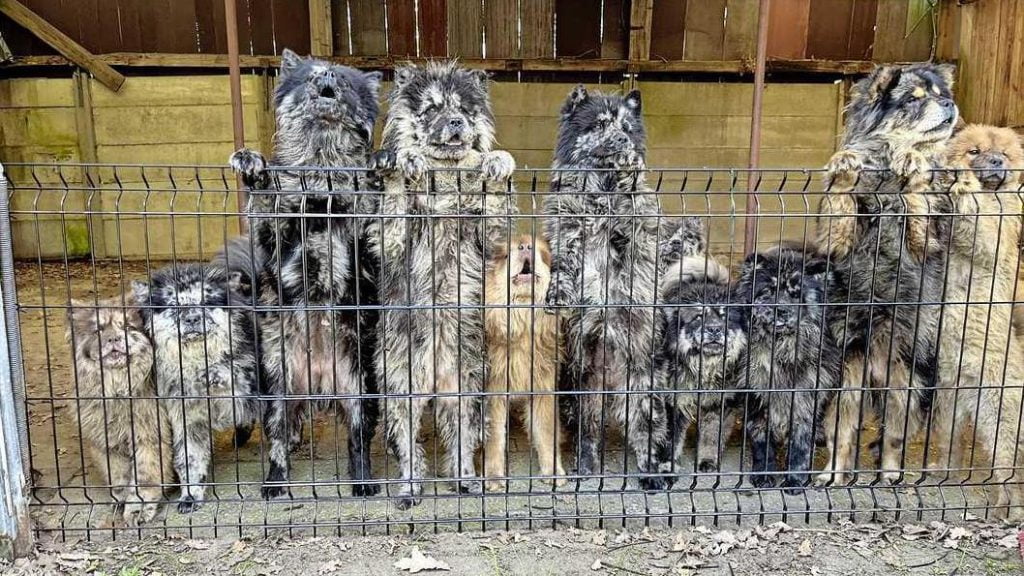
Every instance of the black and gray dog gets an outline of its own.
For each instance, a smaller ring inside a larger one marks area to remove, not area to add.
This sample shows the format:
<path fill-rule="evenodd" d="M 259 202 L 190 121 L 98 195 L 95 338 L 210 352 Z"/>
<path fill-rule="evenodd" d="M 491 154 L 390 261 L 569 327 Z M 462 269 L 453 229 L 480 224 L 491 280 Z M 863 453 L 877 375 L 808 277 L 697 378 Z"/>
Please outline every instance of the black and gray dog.
<path fill-rule="evenodd" d="M 270 443 L 270 465 L 263 493 L 268 498 L 286 494 L 290 449 L 299 442 L 307 401 L 286 401 L 287 395 L 345 396 L 340 401 L 349 422 L 349 471 L 354 495 L 374 495 L 379 487 L 364 481 L 370 480 L 370 444 L 376 423 L 376 401 L 362 396 L 377 392 L 371 365 L 376 336 L 376 311 L 350 307 L 376 303 L 375 271 L 363 248 L 364 230 L 363 220 L 349 215 L 374 213 L 374 196 L 368 193 L 365 173 L 358 169 L 367 165 L 371 151 L 373 127 L 379 110 L 377 100 L 381 75 L 301 57 L 285 49 L 275 98 L 277 129 L 272 163 L 281 166 L 316 167 L 269 172 L 264 157 L 246 148 L 235 153 L 230 162 L 252 191 L 249 210 L 256 248 L 266 259 L 259 285 L 259 303 L 283 308 L 265 313 L 261 319 L 261 362 L 263 369 L 263 390 L 268 400 L 263 427 Z"/>
<path fill-rule="evenodd" d="M 584 86 L 577 86 L 563 105 L 555 154 L 553 191 L 544 199 L 545 237 L 552 249 L 551 281 L 546 304 L 566 320 L 566 351 L 562 382 L 585 391 L 614 390 L 633 394 L 582 394 L 575 416 L 577 422 L 578 474 L 586 476 L 600 473 L 605 417 L 629 434 L 627 439 L 642 475 L 640 483 L 644 489 L 664 489 L 668 479 L 660 475 L 659 448 L 665 444 L 668 427 L 663 401 L 652 391 L 663 386 L 664 372 L 655 357 L 661 341 L 662 320 L 654 307 L 657 285 L 656 273 L 661 210 L 656 195 L 650 192 L 644 181 L 646 142 L 639 90 L 623 96 L 589 92 Z"/>
<path fill-rule="evenodd" d="M 205 487 L 212 461 L 210 432 L 238 428 L 246 432 L 259 415 L 258 386 L 256 376 L 256 332 L 251 316 L 238 307 L 244 303 L 226 269 L 212 264 L 189 263 L 170 266 L 153 272 L 150 283 L 133 282 L 133 291 L 137 302 L 141 305 L 146 329 L 154 342 L 156 387 L 171 429 L 174 467 L 182 486 L 178 508 L 183 514 L 196 510 L 204 499 Z M 244 443 L 244 438 L 236 438 L 237 442 Z"/>
<path fill-rule="evenodd" d="M 785 487 L 793 490 L 806 484 L 807 472 L 811 468 L 816 429 L 822 426 L 823 415 L 841 381 L 841 355 L 829 330 L 828 315 L 829 270 L 827 260 L 805 252 L 800 246 L 783 245 L 778 248 L 749 256 L 743 264 L 735 289 L 737 299 L 749 305 L 741 315 L 747 343 L 746 359 L 739 366 L 739 388 L 744 392 L 736 400 L 745 407 L 745 428 L 750 441 L 752 459 L 751 482 L 758 487 L 771 487 L 776 481 L 771 473 L 777 469 L 776 454 L 787 445 Z"/>
<path fill-rule="evenodd" d="M 486 357 L 484 346 L 483 283 L 485 268 L 499 244 L 508 245 L 510 216 L 515 208 L 507 192 L 515 161 L 507 152 L 494 150 L 494 124 L 486 73 L 463 69 L 450 62 L 398 68 L 383 137 L 383 150 L 375 157 L 375 166 L 385 181 L 379 217 L 370 227 L 368 240 L 381 268 L 381 302 L 396 309 L 385 310 L 380 326 L 381 345 L 376 358 L 377 377 L 386 396 L 384 411 L 388 442 L 399 463 L 398 507 L 407 508 L 418 503 L 426 470 L 424 451 L 419 435 L 426 408 L 434 395 L 435 420 L 450 475 L 459 490 L 478 491 L 482 488 L 474 461 L 484 430 L 483 398 L 474 394 L 483 391 Z"/>

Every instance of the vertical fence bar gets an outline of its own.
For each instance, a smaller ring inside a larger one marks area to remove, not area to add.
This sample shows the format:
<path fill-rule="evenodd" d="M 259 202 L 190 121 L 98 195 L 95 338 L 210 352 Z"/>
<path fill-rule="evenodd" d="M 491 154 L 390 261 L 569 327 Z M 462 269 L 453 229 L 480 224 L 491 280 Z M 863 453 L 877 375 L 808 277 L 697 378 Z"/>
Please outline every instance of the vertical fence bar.
<path fill-rule="evenodd" d="M 744 238 L 744 248 L 746 255 L 753 252 L 756 237 L 757 213 L 756 184 L 758 180 L 753 171 L 759 168 L 760 160 L 761 120 L 762 114 L 767 44 L 770 4 L 770 0 L 760 0 L 754 89 L 753 94 L 749 167 L 752 170 L 748 173 Z"/>
<path fill-rule="evenodd" d="M 0 330 L 0 530 L 0 557 L 11 558 L 28 554 L 31 550 L 31 536 L 25 483 L 27 464 L 22 456 L 27 453 L 27 421 L 25 413 L 25 397 L 20 336 L 17 320 L 13 251 L 7 181 L 3 168 L 0 164 L 0 273 L 0 296 L 3 302 L 0 315 L 6 330 Z"/>

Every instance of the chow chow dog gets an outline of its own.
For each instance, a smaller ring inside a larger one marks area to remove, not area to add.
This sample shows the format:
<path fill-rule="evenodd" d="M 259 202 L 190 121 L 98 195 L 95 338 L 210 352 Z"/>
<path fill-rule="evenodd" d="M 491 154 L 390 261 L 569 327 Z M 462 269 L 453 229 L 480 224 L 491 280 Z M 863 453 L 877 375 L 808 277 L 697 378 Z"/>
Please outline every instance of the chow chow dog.
<path fill-rule="evenodd" d="M 947 148 L 948 183 L 952 217 L 938 359 L 939 387 L 935 398 L 933 424 L 935 444 L 939 459 L 948 459 L 934 467 L 975 467 L 974 461 L 963 462 L 959 444 L 966 431 L 973 428 L 973 444 L 980 453 L 990 457 L 994 470 L 986 480 L 996 485 L 1008 479 L 1024 458 L 1018 438 L 1024 368 L 1024 347 L 1011 325 L 1012 307 L 1018 274 L 1022 208 L 1020 172 L 1010 172 L 1024 168 L 1024 153 L 1019 136 L 1011 129 L 969 124 L 953 137 Z M 1024 517 L 1024 495 L 1019 485 L 998 487 L 997 508 L 1015 518 Z"/>
<path fill-rule="evenodd" d="M 398 462 L 401 479 L 396 505 L 403 510 L 419 503 L 425 467 L 423 447 L 418 437 L 428 402 L 433 398 L 439 437 L 445 449 L 449 473 L 460 490 L 476 492 L 482 489 L 473 459 L 483 437 L 485 415 L 481 396 L 471 394 L 483 392 L 486 363 L 483 310 L 485 266 L 499 245 L 510 241 L 509 215 L 515 212 L 509 191 L 515 162 L 507 152 L 494 150 L 494 122 L 486 73 L 459 68 L 455 63 L 432 62 L 420 67 L 410 65 L 396 69 L 383 136 L 383 150 L 376 155 L 374 165 L 384 185 L 379 216 L 369 226 L 368 241 L 380 268 L 380 298 L 386 306 L 379 328 L 380 342 L 375 363 L 378 379 L 385 395 L 385 427 L 389 444 Z"/>
<path fill-rule="evenodd" d="M 94 463 L 103 469 L 106 482 L 112 487 L 115 520 L 137 525 L 150 521 L 156 516 L 163 495 L 164 461 L 171 456 L 166 441 L 170 434 L 160 428 L 167 420 L 160 416 L 153 375 L 153 345 L 144 331 L 142 318 L 130 296 L 95 301 L 72 300 L 68 313 L 67 339 L 74 352 L 74 372 L 81 434 L 87 443 Z"/>
<path fill-rule="evenodd" d="M 825 417 L 826 441 L 832 457 L 818 481 L 843 483 L 854 466 L 859 437 L 863 388 L 877 389 L 869 394 L 870 406 L 882 416 L 881 475 L 887 481 L 899 480 L 905 442 L 919 430 L 930 403 L 936 376 L 936 342 L 944 267 L 942 229 L 925 216 L 929 209 L 926 192 L 935 185 L 929 169 L 942 166 L 942 151 L 959 115 L 952 97 L 953 70 L 951 66 L 923 64 L 907 66 L 880 66 L 852 88 L 841 148 L 831 159 L 826 170 L 826 194 L 820 203 L 815 244 L 829 254 L 829 265 L 837 284 L 830 301 L 849 305 L 831 321 L 831 331 L 843 354 L 843 388 Z"/>
<path fill-rule="evenodd" d="M 286 399 L 288 395 L 339 396 L 348 424 L 349 473 L 354 496 L 374 495 L 379 489 L 371 480 L 370 446 L 377 419 L 377 400 L 364 396 L 377 393 L 372 363 L 376 340 L 376 271 L 365 244 L 365 219 L 331 216 L 375 213 L 375 195 L 368 192 L 367 166 L 372 146 L 373 129 L 379 110 L 377 99 L 382 75 L 378 72 L 365 72 L 315 59 L 304 59 L 285 49 L 274 98 L 277 129 L 272 164 L 313 168 L 268 172 L 265 158 L 246 148 L 235 153 L 229 161 L 250 190 L 250 225 L 258 255 L 266 259 L 259 282 L 259 301 L 262 306 L 280 307 L 260 316 L 262 383 L 268 404 L 262 426 L 270 444 L 268 473 L 262 492 L 267 499 L 287 494 L 290 452 L 300 441 L 302 425 L 311 402 Z"/>
<path fill-rule="evenodd" d="M 515 393 L 552 392 L 556 390 L 558 333 L 555 317 L 545 313 L 535 305 L 542 304 L 550 282 L 550 250 L 543 240 L 524 235 L 494 255 L 492 266 L 485 279 L 485 303 L 490 306 L 485 313 L 486 344 L 489 362 L 489 371 L 486 386 L 487 392 L 498 395 L 488 396 L 488 437 L 485 447 L 485 476 L 506 476 L 507 428 L 510 401 L 522 407 L 524 423 L 536 453 L 540 474 L 552 477 L 557 486 L 565 483 L 560 451 L 561 434 L 557 403 L 554 395 L 515 396 Z M 500 490 L 507 484 L 502 480 L 489 480 L 487 489 Z"/>
<path fill-rule="evenodd" d="M 154 344 L 156 389 L 171 432 L 174 467 L 182 487 L 178 505 L 179 513 L 190 513 L 201 505 L 212 462 L 211 432 L 251 425 L 259 416 L 258 388 L 256 378 L 255 328 L 249 314 L 235 307 L 244 304 L 231 284 L 226 269 L 206 264 L 190 263 L 172 265 L 152 272 L 149 284 L 138 281 L 132 283 L 135 301 L 145 306 L 142 310 L 146 328 Z"/>
<path fill-rule="evenodd" d="M 552 250 L 552 281 L 546 298 L 548 306 L 565 323 L 566 347 L 564 356 L 567 385 L 584 392 L 573 399 L 577 434 L 577 472 L 582 476 L 601 474 L 605 415 L 621 430 L 628 431 L 627 441 L 641 473 L 640 484 L 643 489 L 664 489 L 669 483 L 659 451 L 665 445 L 668 428 L 664 402 L 654 391 L 663 387 L 664 371 L 656 359 L 663 326 L 659 311 L 654 308 L 657 283 L 661 211 L 656 195 L 649 192 L 644 180 L 646 141 L 639 90 L 623 96 L 591 92 L 581 85 L 576 87 L 562 106 L 554 161 L 553 188 L 544 201 L 544 235 Z M 585 394 L 609 389 L 630 394 Z"/>
<path fill-rule="evenodd" d="M 735 289 L 737 298 L 750 305 L 742 315 L 747 344 L 745 360 L 739 370 L 744 398 L 739 400 L 746 406 L 745 423 L 752 458 L 751 483 L 759 488 L 775 485 L 776 455 L 786 446 L 786 476 L 781 484 L 791 492 L 804 485 L 812 463 L 816 430 L 841 381 L 841 354 L 830 333 L 827 312 L 829 277 L 827 260 L 807 252 L 800 245 L 783 245 L 778 248 L 751 255 L 744 262 Z"/>

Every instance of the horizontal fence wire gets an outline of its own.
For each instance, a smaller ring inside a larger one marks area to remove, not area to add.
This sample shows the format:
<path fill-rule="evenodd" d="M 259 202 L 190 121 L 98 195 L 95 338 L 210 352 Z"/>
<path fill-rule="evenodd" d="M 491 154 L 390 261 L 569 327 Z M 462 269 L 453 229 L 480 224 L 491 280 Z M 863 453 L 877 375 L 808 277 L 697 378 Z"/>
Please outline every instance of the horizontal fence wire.
<path fill-rule="evenodd" d="M 9 164 L 9 228 L 14 239 L 34 529 L 63 538 L 236 535 L 598 527 L 893 518 L 933 519 L 1024 514 L 1019 429 L 1024 378 L 1024 313 L 1018 288 L 1022 192 L 1018 173 L 988 189 L 964 190 L 965 174 L 935 173 L 928 193 L 894 194 L 856 183 L 848 191 L 829 190 L 820 170 L 654 169 L 630 175 L 620 192 L 582 197 L 567 183 L 574 174 L 556 170 L 518 170 L 507 183 L 483 183 L 476 172 L 433 172 L 395 185 L 366 170 L 271 167 L 244 207 L 237 204 L 234 173 L 222 166 Z M 755 254 L 744 254 L 744 219 L 755 219 Z M 749 181 L 756 193 L 755 212 L 745 213 Z"/>

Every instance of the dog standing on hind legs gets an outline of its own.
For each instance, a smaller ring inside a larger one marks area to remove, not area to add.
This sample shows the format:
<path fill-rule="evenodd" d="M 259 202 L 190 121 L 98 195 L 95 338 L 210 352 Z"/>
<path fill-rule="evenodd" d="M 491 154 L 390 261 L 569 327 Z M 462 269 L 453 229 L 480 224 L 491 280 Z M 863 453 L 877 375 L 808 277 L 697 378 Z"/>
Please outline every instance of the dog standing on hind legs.
<path fill-rule="evenodd" d="M 945 158 L 951 170 L 943 181 L 951 203 L 952 223 L 948 251 L 948 266 L 939 347 L 939 384 L 934 404 L 932 428 L 937 457 L 950 460 L 933 463 L 932 469 L 964 466 L 975 468 L 975 449 L 994 466 L 991 473 L 979 472 L 995 490 L 997 511 L 1017 520 L 1024 518 L 1024 488 L 1013 484 L 1001 486 L 1016 474 L 1018 483 L 1024 447 L 1019 438 L 1024 367 L 1024 348 L 1012 325 L 1012 302 L 1017 281 L 1021 235 L 1021 173 L 1010 171 L 1024 169 L 1024 153 L 1019 136 L 1010 129 L 968 124 L 950 140 Z M 973 428 L 971 458 L 964 463 L 961 444 L 968 428 Z"/>
<path fill-rule="evenodd" d="M 494 150 L 494 121 L 485 73 L 458 68 L 454 63 L 430 63 L 422 67 L 408 66 L 397 69 L 383 136 L 383 148 L 374 163 L 384 182 L 380 213 L 369 226 L 368 241 L 380 268 L 381 303 L 398 308 L 385 309 L 380 325 L 380 344 L 376 358 L 377 379 L 384 393 L 386 437 L 399 465 L 397 506 L 404 510 L 420 502 L 426 465 L 419 433 L 428 403 L 432 399 L 450 476 L 460 491 L 480 492 L 482 488 L 474 461 L 486 425 L 482 397 L 471 395 L 483 391 L 486 366 L 483 302 L 485 268 L 497 246 L 509 241 L 509 216 L 516 212 L 507 190 L 515 162 L 507 152 Z"/>
<path fill-rule="evenodd" d="M 486 343 L 490 369 L 487 381 L 487 398 L 489 421 L 484 464 L 486 477 L 506 476 L 507 424 L 510 403 L 523 407 L 524 423 L 537 456 L 540 474 L 553 477 L 554 485 L 565 484 L 560 450 L 561 434 L 555 395 L 516 396 L 517 392 L 552 392 L 556 389 L 558 332 L 555 318 L 532 305 L 543 301 L 550 283 L 550 251 L 545 241 L 525 235 L 507 249 L 498 251 L 485 282 L 485 303 L 496 307 L 485 310 Z M 507 483 L 503 480 L 489 480 L 488 490 L 502 490 Z M 522 307 L 501 308 L 510 305 Z"/>
<path fill-rule="evenodd" d="M 852 88 L 841 149 L 831 159 L 826 172 L 826 193 L 819 206 L 815 245 L 828 254 L 829 268 L 837 281 L 830 302 L 846 303 L 830 315 L 830 329 L 843 356 L 842 387 L 823 420 L 830 457 L 826 470 L 818 477 L 818 483 L 842 484 L 855 466 L 863 404 L 883 416 L 881 478 L 893 482 L 900 478 L 906 444 L 920 429 L 931 402 L 936 376 L 936 342 L 945 261 L 941 228 L 931 227 L 928 218 L 913 215 L 927 213 L 927 194 L 934 185 L 929 169 L 942 165 L 942 150 L 959 116 L 952 98 L 953 69 L 950 65 L 881 66 Z M 868 403 L 861 402 L 867 387 Z"/>
<path fill-rule="evenodd" d="M 654 392 L 663 386 L 664 372 L 656 360 L 656 347 L 660 345 L 662 324 L 659 312 L 654 308 L 661 210 L 656 196 L 648 190 L 644 179 L 646 143 L 639 90 L 623 96 L 589 92 L 582 84 L 573 90 L 562 108 L 554 162 L 553 191 L 544 199 L 545 237 L 552 249 L 552 280 L 546 300 L 552 312 L 565 321 L 566 347 L 565 370 L 575 386 L 577 379 L 584 390 L 578 399 L 577 470 L 582 477 L 601 473 L 605 415 L 626 433 L 626 439 L 641 474 L 639 481 L 643 489 L 664 489 L 670 481 L 659 474 L 672 465 L 662 459 L 668 428 L 664 400 Z M 612 390 L 623 394 L 586 394 Z"/>
<path fill-rule="evenodd" d="M 371 364 L 376 343 L 376 272 L 365 248 L 363 219 L 331 216 L 375 213 L 375 198 L 366 193 L 368 176 L 357 169 L 367 166 L 372 146 L 373 127 L 379 111 L 377 99 L 381 78 L 380 72 L 366 73 L 320 60 L 304 59 L 287 49 L 283 51 L 281 73 L 274 97 L 277 127 L 272 164 L 316 168 L 269 173 L 265 157 L 245 148 L 234 153 L 229 161 L 250 191 L 249 220 L 257 254 L 267 260 L 248 268 L 262 271 L 257 287 L 261 306 L 288 308 L 264 313 L 260 319 L 262 382 L 265 407 L 263 429 L 269 441 L 269 468 L 262 492 L 267 499 L 287 494 L 290 449 L 299 443 L 307 400 L 288 400 L 288 395 L 348 395 L 340 402 L 348 423 L 349 472 L 354 496 L 374 495 L 380 487 L 371 483 L 370 446 L 377 419 L 376 399 L 364 397 L 377 391 Z M 368 309 L 326 309 L 322 307 L 368 305 Z M 249 256 L 249 246 L 243 246 L 235 259 L 242 261 Z"/>

